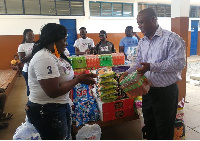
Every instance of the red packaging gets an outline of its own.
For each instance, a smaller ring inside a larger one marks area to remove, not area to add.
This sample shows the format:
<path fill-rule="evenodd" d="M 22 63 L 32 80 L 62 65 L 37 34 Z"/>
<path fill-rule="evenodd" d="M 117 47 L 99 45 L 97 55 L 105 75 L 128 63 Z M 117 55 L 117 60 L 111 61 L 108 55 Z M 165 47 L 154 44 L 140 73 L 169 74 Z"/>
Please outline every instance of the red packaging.
<path fill-rule="evenodd" d="M 112 102 L 108 103 L 104 103 L 98 100 L 97 101 L 98 106 L 100 111 L 100 116 L 101 120 L 105 122 L 107 121 L 114 120 L 120 118 L 128 117 L 129 116 L 133 116 L 134 114 L 133 99 L 122 99 L 124 100 L 119 100 Z"/>

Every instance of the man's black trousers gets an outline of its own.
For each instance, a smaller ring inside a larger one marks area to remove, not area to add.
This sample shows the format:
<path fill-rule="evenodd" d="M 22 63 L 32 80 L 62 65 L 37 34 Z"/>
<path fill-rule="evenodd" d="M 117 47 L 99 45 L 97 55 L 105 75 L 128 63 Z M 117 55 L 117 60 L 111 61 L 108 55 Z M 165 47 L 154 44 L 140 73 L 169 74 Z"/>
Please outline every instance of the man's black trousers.
<path fill-rule="evenodd" d="M 146 137 L 150 140 L 173 140 L 174 132 L 174 124 L 177 111 L 178 98 L 178 94 L 179 92 L 177 83 L 175 83 L 171 85 L 166 87 L 151 87 L 148 93 L 148 94 L 142 96 L 142 110 L 144 118 Z"/>

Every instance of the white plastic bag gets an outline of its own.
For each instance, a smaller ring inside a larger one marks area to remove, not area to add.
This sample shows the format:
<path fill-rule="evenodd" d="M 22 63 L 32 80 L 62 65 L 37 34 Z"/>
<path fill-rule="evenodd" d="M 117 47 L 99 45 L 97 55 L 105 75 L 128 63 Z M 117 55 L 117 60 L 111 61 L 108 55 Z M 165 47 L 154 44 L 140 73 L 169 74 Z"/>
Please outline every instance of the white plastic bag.
<path fill-rule="evenodd" d="M 99 125 L 97 124 L 89 125 L 87 124 L 81 128 L 78 132 L 76 136 L 76 140 L 100 140 L 101 134 L 101 129 Z"/>
<path fill-rule="evenodd" d="M 32 124 L 28 122 L 28 120 L 26 116 L 25 123 L 21 123 L 23 124 L 17 128 L 15 133 L 13 137 L 13 140 L 41 140 L 40 134 L 38 132 Z"/>

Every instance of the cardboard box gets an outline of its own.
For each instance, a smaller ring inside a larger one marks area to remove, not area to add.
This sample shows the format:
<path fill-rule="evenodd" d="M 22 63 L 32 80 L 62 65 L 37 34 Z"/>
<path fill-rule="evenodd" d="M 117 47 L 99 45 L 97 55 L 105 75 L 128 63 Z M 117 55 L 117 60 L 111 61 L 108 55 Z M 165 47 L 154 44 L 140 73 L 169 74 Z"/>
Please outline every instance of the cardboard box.
<path fill-rule="evenodd" d="M 129 116 L 133 116 L 134 114 L 133 99 L 128 99 L 118 100 L 113 102 L 107 103 L 102 102 L 98 99 L 97 98 L 97 102 L 100 113 L 100 119 L 104 122 L 117 119 L 120 118 L 128 117 Z"/>

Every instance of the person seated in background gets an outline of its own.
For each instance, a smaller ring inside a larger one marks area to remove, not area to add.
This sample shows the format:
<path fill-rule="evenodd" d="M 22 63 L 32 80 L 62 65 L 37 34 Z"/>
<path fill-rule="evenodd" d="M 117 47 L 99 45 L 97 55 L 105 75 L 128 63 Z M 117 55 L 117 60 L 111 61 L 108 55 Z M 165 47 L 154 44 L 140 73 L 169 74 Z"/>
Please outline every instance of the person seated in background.
<path fill-rule="evenodd" d="M 17 70 L 18 75 L 20 78 L 22 71 L 22 66 L 21 68 L 22 65 L 20 61 L 21 60 L 19 60 L 17 55 L 14 55 L 14 58 L 11 62 L 11 68 L 12 66 L 13 70 Z"/>
<path fill-rule="evenodd" d="M 114 48 L 114 46 L 111 42 L 106 40 L 107 36 L 106 31 L 102 30 L 101 30 L 99 34 L 100 42 L 96 45 L 95 49 L 95 53 L 93 54 L 108 54 L 115 53 L 116 52 Z"/>
<path fill-rule="evenodd" d="M 4 92 L 4 89 L 0 88 L 0 121 L 9 119 L 14 115 L 10 113 L 5 113 L 4 110 L 6 98 L 6 94 L 2 93 Z M 3 122 L 1 123 L 0 124 L 0 129 L 4 129 L 8 127 L 9 124 L 4 122 Z"/>
<path fill-rule="evenodd" d="M 86 34 L 87 34 L 86 28 L 84 27 L 82 27 L 79 29 L 81 38 L 77 39 L 74 44 L 75 50 L 75 54 L 78 55 L 90 54 L 90 50 L 93 46 L 94 48 L 94 41 L 90 38 L 88 38 Z"/>
<path fill-rule="evenodd" d="M 140 38 L 135 31 L 134 33 L 133 31 L 133 27 L 131 26 L 127 26 L 125 30 L 126 37 L 122 38 L 119 44 L 119 52 L 121 52 L 125 54 L 125 58 L 129 60 L 133 60 L 134 58 L 132 57 L 137 55 L 137 53 L 138 40 L 140 40 Z M 134 35 L 136 36 L 133 36 Z"/>

